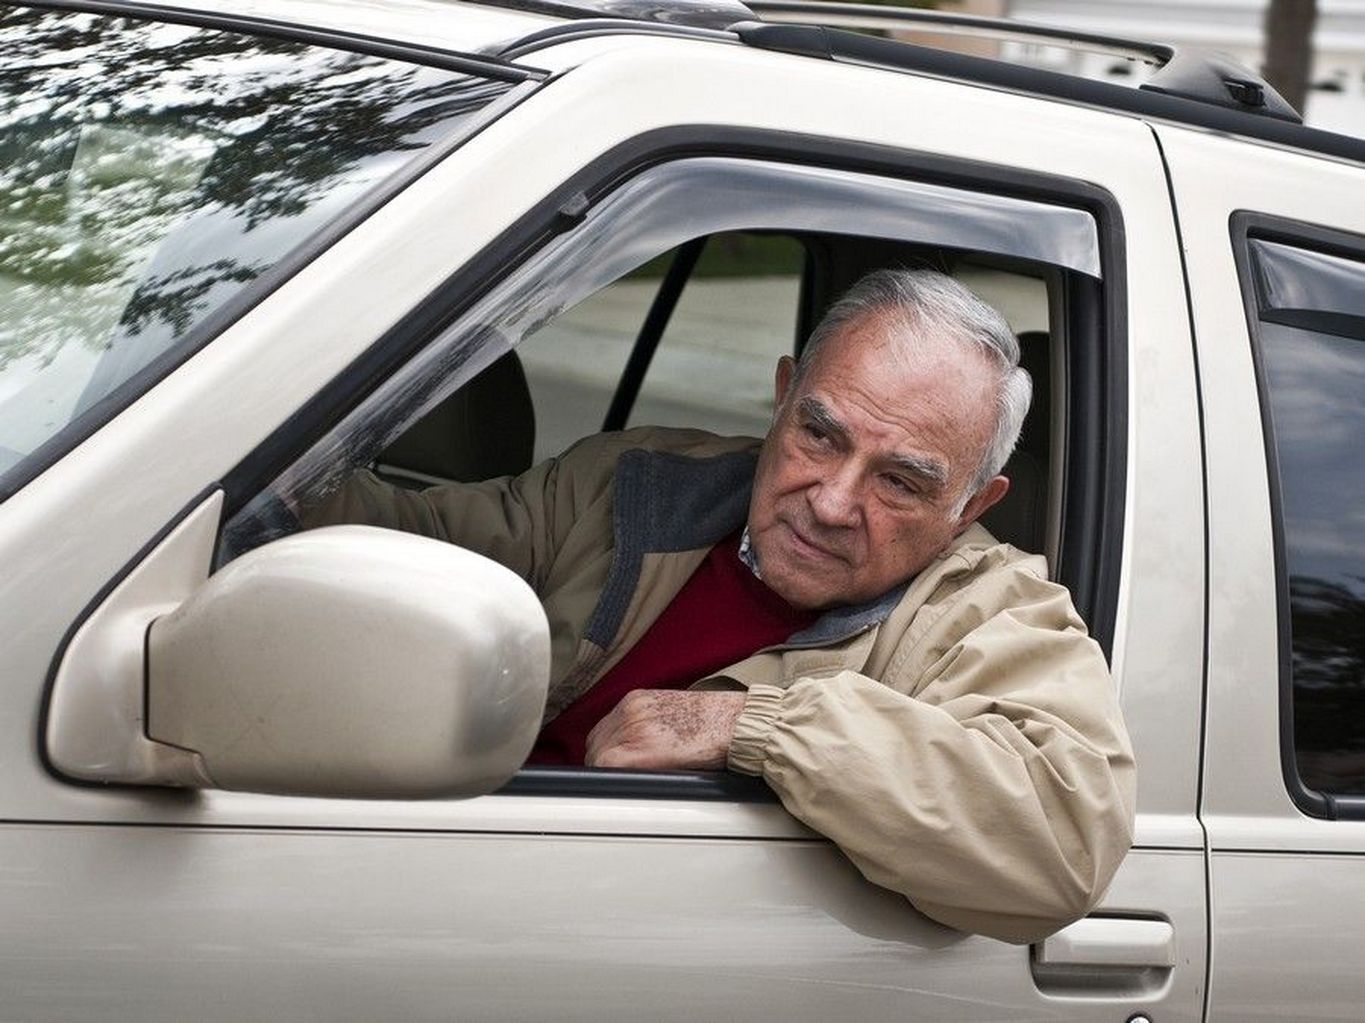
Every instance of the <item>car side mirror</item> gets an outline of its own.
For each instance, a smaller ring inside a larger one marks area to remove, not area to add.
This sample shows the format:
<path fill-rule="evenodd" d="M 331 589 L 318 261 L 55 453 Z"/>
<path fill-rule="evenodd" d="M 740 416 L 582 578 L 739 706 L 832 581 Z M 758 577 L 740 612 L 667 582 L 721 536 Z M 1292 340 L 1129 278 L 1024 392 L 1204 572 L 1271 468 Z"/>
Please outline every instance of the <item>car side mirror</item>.
<path fill-rule="evenodd" d="M 517 575 L 481 556 L 440 541 L 365 526 L 334 526 L 298 534 L 252 550 L 193 587 L 173 606 L 148 600 L 154 586 L 132 576 L 109 597 L 110 614 L 94 614 L 70 644 L 55 680 L 48 730 L 48 756 L 60 771 L 97 780 L 197 786 L 284 794 L 388 798 L 477 795 L 497 789 L 522 765 L 539 729 L 548 685 L 550 654 L 548 625 L 535 595 Z M 117 663 L 102 669 L 90 659 L 123 646 L 109 631 L 139 630 L 141 657 L 122 656 L 124 671 L 138 664 L 136 681 L 116 678 Z M 121 741 L 107 734 L 112 721 L 125 732 Z"/>

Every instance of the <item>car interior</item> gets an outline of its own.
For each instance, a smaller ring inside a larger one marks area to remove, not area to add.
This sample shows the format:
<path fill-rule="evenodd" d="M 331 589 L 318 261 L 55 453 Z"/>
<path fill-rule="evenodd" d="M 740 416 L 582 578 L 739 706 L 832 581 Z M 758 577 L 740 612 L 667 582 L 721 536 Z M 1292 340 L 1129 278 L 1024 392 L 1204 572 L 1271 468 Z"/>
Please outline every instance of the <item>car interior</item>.
<path fill-rule="evenodd" d="M 1059 520 L 1061 423 L 1055 421 L 1051 395 L 1061 368 L 1050 329 L 1049 295 L 1057 290 L 1039 267 L 965 252 L 843 236 L 730 233 L 691 240 L 602 290 L 540 329 L 418 420 L 377 456 L 375 470 L 395 483 L 415 487 L 517 474 L 585 435 L 639 424 L 688 425 L 724 433 L 762 433 L 771 414 L 772 372 L 779 355 L 796 354 L 825 309 L 863 273 L 886 266 L 927 267 L 951 273 L 1003 311 L 1021 339 L 1021 363 L 1034 380 L 1034 399 L 1016 450 L 1005 471 L 1012 481 L 1009 493 L 983 520 L 994 535 L 1025 550 L 1046 554 L 1055 563 L 1057 540 L 1049 525 Z"/>

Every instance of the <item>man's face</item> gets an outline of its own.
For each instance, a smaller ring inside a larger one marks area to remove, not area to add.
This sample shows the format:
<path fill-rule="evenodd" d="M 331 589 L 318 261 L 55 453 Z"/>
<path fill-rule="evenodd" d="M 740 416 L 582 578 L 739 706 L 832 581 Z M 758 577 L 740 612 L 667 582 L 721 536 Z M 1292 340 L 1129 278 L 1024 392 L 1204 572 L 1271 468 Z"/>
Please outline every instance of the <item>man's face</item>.
<path fill-rule="evenodd" d="M 959 344 L 927 338 L 910 345 L 892 335 L 903 328 L 886 315 L 875 313 L 855 321 L 825 341 L 800 380 L 793 382 L 793 361 L 784 357 L 777 371 L 778 413 L 760 454 L 748 518 L 751 541 L 764 582 L 792 605 L 806 609 L 860 603 L 877 597 L 917 573 L 1008 488 L 1007 479 L 996 476 L 957 512 L 956 505 L 979 465 L 993 429 L 996 372 L 986 356 Z"/>

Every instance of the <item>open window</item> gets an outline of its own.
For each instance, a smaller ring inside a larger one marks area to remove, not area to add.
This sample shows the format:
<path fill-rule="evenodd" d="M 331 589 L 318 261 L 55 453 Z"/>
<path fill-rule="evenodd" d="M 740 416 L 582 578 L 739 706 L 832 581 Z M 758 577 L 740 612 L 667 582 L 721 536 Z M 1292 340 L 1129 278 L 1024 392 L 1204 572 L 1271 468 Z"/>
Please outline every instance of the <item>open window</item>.
<path fill-rule="evenodd" d="M 513 475 L 591 432 L 647 423 L 761 435 L 769 420 L 776 358 L 797 353 L 827 306 L 864 273 L 885 266 L 928 267 L 950 273 L 1000 309 L 1022 339 L 1023 364 L 1035 380 L 1035 402 L 1008 473 L 1013 479 L 1010 498 L 995 509 L 987 526 L 1001 538 L 1045 555 L 1091 621 L 1104 603 L 1091 548 L 1101 530 L 1096 509 L 1106 501 L 1106 453 L 1121 443 L 1122 410 L 1108 402 L 1115 362 L 1107 358 L 1099 224 L 1081 207 L 958 187 L 753 159 L 698 156 L 650 166 L 561 224 L 562 231 L 481 296 L 345 416 L 226 524 L 221 560 L 279 534 L 278 497 L 296 505 L 319 500 L 355 467 L 368 464 L 399 485 L 418 486 Z M 1113 623 L 1096 623 L 1103 643 Z M 524 784 L 540 785 L 530 770 Z"/>

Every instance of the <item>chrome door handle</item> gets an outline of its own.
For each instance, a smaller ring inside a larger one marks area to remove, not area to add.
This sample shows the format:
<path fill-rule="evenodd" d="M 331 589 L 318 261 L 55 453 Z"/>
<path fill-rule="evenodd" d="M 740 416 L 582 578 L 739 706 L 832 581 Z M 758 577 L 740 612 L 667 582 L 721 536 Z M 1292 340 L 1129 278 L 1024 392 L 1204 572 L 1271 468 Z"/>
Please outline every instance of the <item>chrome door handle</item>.
<path fill-rule="evenodd" d="M 1173 969 L 1176 963 L 1174 929 L 1170 923 L 1162 920 L 1115 917 L 1088 917 L 1074 923 L 1034 946 L 1034 961 L 1037 965 L 1059 967 L 1074 966 Z"/>

